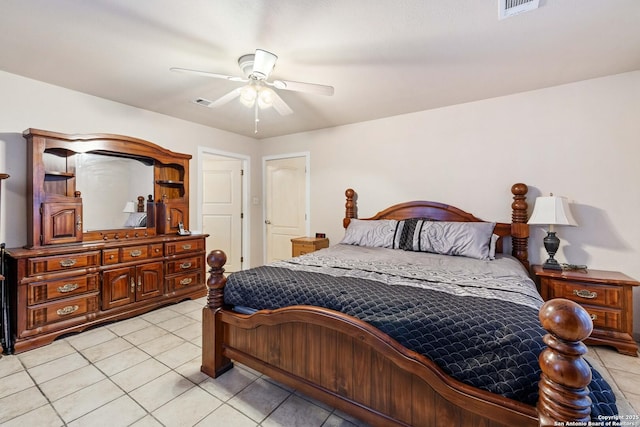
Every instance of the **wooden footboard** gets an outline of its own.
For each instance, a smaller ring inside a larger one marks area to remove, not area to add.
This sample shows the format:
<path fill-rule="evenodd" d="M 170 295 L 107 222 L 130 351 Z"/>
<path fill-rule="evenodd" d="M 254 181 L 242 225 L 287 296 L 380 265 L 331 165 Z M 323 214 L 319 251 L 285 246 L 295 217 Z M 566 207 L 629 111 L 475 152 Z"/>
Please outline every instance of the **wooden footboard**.
<path fill-rule="evenodd" d="M 217 377 L 232 367 L 232 360 L 244 364 L 308 395 L 374 425 L 431 426 L 553 426 L 555 421 L 585 421 L 589 420 L 590 402 L 586 388 L 591 378 L 589 367 L 581 356 L 587 351 L 580 341 L 589 335 L 592 321 L 579 305 L 567 300 L 553 300 L 545 304 L 539 313 L 542 324 L 551 333 L 544 338 L 548 347 L 540 356 L 542 375 L 540 383 L 540 399 L 536 408 L 466 385 L 444 374 L 441 369 L 428 359 L 403 347 L 390 337 L 364 322 L 336 311 L 310 306 L 296 306 L 275 310 L 264 310 L 252 315 L 241 315 L 223 307 L 222 294 L 226 279 L 223 274 L 226 257 L 222 251 L 212 251 L 207 258 L 210 269 L 208 306 L 203 311 L 203 346 L 202 371 L 213 377 Z"/>

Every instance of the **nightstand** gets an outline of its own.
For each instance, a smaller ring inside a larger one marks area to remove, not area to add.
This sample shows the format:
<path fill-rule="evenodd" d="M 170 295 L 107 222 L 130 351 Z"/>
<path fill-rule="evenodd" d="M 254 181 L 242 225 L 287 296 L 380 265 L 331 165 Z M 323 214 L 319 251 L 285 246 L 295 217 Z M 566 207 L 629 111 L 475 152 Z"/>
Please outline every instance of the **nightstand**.
<path fill-rule="evenodd" d="M 294 257 L 313 252 L 320 249 L 329 247 L 329 238 L 302 237 L 291 239 L 292 245 L 292 256 Z"/>
<path fill-rule="evenodd" d="M 533 271 L 537 279 L 540 292 L 545 301 L 554 298 L 565 298 L 576 302 L 583 306 L 590 315 L 593 322 L 593 331 L 590 337 L 585 340 L 585 344 L 606 345 L 615 347 L 620 353 L 637 357 L 638 346 L 632 337 L 633 327 L 633 311 L 632 292 L 634 286 L 640 286 L 639 282 L 620 272 L 599 270 L 573 271 L 565 271 L 543 270 L 541 266 L 533 265 Z"/>

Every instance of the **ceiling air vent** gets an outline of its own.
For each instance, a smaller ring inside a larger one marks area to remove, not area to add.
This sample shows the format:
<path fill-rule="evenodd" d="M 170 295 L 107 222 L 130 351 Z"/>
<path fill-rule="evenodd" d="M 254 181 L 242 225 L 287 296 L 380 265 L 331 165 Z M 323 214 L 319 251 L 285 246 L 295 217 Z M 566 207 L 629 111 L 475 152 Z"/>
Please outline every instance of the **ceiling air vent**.
<path fill-rule="evenodd" d="M 539 0 L 499 0 L 499 19 L 504 19 L 518 14 L 536 9 L 539 7 Z"/>
<path fill-rule="evenodd" d="M 193 103 L 198 104 L 203 106 L 208 107 L 214 102 L 203 98 L 198 98 L 194 100 Z"/>

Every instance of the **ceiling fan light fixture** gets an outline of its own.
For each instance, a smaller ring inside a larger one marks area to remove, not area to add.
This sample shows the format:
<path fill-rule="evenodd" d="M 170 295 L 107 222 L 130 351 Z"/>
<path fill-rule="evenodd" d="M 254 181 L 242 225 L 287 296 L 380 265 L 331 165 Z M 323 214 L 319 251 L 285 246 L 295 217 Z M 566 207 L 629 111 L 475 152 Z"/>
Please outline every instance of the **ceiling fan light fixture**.
<path fill-rule="evenodd" d="M 240 99 L 241 103 L 247 107 L 252 107 L 255 103 L 256 99 L 258 95 L 257 89 L 252 85 L 245 85 L 240 91 Z"/>
<path fill-rule="evenodd" d="M 262 109 L 268 108 L 273 106 L 274 98 L 274 93 L 272 89 L 265 87 L 259 89 L 257 100 L 258 106 Z"/>

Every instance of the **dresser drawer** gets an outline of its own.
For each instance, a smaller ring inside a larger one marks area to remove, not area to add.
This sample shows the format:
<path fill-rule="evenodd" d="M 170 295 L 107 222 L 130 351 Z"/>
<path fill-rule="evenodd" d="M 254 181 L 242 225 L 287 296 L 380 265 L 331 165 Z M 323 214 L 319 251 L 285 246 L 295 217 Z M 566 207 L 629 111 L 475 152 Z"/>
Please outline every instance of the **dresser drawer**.
<path fill-rule="evenodd" d="M 103 256 L 102 254 L 103 264 L 106 265 L 110 265 L 119 263 L 119 257 L 120 249 L 115 248 L 113 249 L 107 249 L 103 250 Z"/>
<path fill-rule="evenodd" d="M 100 251 L 93 251 L 77 254 L 61 255 L 46 257 L 39 257 L 28 259 L 28 267 L 29 275 L 36 275 L 51 272 L 98 266 L 100 265 Z"/>
<path fill-rule="evenodd" d="M 201 269 L 204 264 L 204 256 L 200 255 L 196 256 L 190 257 L 174 260 L 167 262 L 167 266 L 166 273 L 167 275 L 184 272 L 191 270 L 197 269 Z"/>
<path fill-rule="evenodd" d="M 32 329 L 53 323 L 80 316 L 90 313 L 97 312 L 98 308 L 98 294 L 92 294 L 75 298 L 71 298 L 27 308 L 27 328 Z"/>
<path fill-rule="evenodd" d="M 602 286 L 589 283 L 573 282 L 569 282 L 558 280 L 551 280 L 554 291 L 554 296 L 572 300 L 581 304 L 585 304 L 601 306 L 613 308 L 622 308 L 623 298 L 623 291 L 621 286 Z"/>
<path fill-rule="evenodd" d="M 156 244 L 154 245 L 144 245 L 125 247 L 121 249 L 120 258 L 121 256 L 121 262 L 127 262 L 155 258 L 163 256 L 162 244 Z"/>
<path fill-rule="evenodd" d="M 176 291 L 185 288 L 200 284 L 203 288 L 203 291 L 206 287 L 203 282 L 202 271 L 197 271 L 173 277 L 167 279 L 168 288 L 169 292 Z"/>
<path fill-rule="evenodd" d="M 204 251 L 204 239 L 195 239 L 191 240 L 186 240 L 167 243 L 165 247 L 167 255 L 175 255 L 187 253 L 192 252 Z"/>
<path fill-rule="evenodd" d="M 27 298 L 27 304 L 30 305 L 38 304 L 61 298 L 65 298 L 71 296 L 98 290 L 99 275 L 97 273 L 84 276 L 77 276 L 53 281 L 32 283 L 28 285 Z"/>

